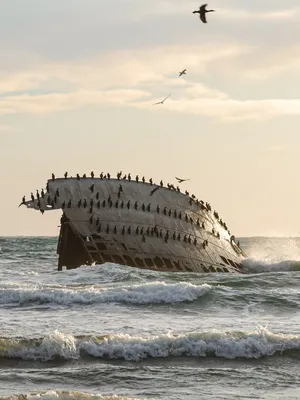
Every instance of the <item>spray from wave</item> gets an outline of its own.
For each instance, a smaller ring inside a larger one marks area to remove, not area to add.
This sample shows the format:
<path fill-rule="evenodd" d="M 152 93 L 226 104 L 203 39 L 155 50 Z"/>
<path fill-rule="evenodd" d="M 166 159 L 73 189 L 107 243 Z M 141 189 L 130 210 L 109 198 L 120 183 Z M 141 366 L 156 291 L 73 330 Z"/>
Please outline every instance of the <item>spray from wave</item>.
<path fill-rule="evenodd" d="M 249 258 L 242 262 L 246 272 L 251 273 L 277 272 L 294 271 L 300 271 L 300 238 L 280 238 L 272 237 L 268 238 L 262 237 L 264 238 L 255 238 L 256 240 L 251 239 L 245 240 L 245 250 L 249 257 Z M 253 248 L 252 243 L 256 243 Z"/>
<path fill-rule="evenodd" d="M 117 359 L 137 362 L 143 359 L 152 358 L 181 357 L 217 357 L 229 359 L 241 358 L 248 359 L 255 359 L 267 356 L 280 355 L 289 350 L 300 351 L 300 335 L 283 334 L 273 333 L 265 328 L 259 328 L 253 331 L 220 331 L 216 330 L 201 332 L 184 333 L 180 334 L 170 333 L 145 337 L 122 334 L 99 336 L 74 337 L 56 331 L 53 335 L 38 339 L 14 339 L 4 338 L 0 339 L 0 358 L 16 358 L 26 360 L 36 360 L 47 361 L 55 359 L 73 360 L 85 357 L 93 357 L 103 359 Z"/>

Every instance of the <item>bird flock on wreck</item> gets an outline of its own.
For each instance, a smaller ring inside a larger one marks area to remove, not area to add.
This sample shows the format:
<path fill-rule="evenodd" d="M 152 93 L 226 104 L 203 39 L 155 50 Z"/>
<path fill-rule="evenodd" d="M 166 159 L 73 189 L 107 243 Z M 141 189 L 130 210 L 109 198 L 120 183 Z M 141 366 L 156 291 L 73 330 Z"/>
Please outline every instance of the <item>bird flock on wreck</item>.
<path fill-rule="evenodd" d="M 204 23 L 207 23 L 206 14 L 210 12 L 215 12 L 215 10 L 206 10 L 207 4 L 204 4 L 198 8 L 200 9 L 198 10 L 193 11 L 193 14 L 199 14 L 199 16 L 200 20 Z M 155 103 L 152 104 L 154 105 L 159 105 L 159 104 L 163 105 L 166 100 L 171 96 L 171 92 L 169 95 L 165 97 L 162 101 L 159 101 Z M 186 74 L 187 69 L 183 69 L 183 70 L 179 72 L 179 77 Z"/>
<path fill-rule="evenodd" d="M 88 213 L 91 214 L 88 221 L 91 225 L 95 223 L 97 233 L 105 232 L 117 234 L 117 226 L 112 227 L 108 224 L 103 228 L 99 217 L 95 219 L 92 215 L 94 208 L 101 209 L 110 209 L 113 207 L 123 209 L 125 208 L 150 212 L 153 210 L 149 202 L 147 206 L 144 202 L 140 205 L 136 200 L 132 207 L 130 200 L 124 202 L 122 181 L 134 181 L 137 183 L 148 184 L 144 176 L 140 179 L 139 174 L 132 179 L 131 173 L 123 174 L 121 170 L 116 176 L 116 180 L 120 182 L 115 200 L 111 199 L 113 194 L 109 194 L 108 199 L 100 199 L 100 192 L 95 193 L 95 182 L 89 187 L 90 195 L 95 197 L 87 201 L 86 198 L 80 199 L 74 204 L 71 199 L 61 202 L 59 188 L 56 188 L 55 195 L 51 197 L 49 189 L 49 184 L 47 181 L 46 190 L 36 191 L 36 196 L 31 192 L 31 202 L 35 203 L 42 214 L 43 214 L 46 208 L 55 209 L 60 208 L 63 210 L 67 208 L 79 208 L 89 209 Z M 142 241 L 146 242 L 146 236 L 155 236 L 164 240 L 168 243 L 169 238 L 179 241 L 183 240 L 186 243 L 197 245 L 198 243 L 197 238 L 186 234 L 184 235 L 175 231 L 171 235 L 168 229 L 165 233 L 155 225 L 150 227 L 145 228 L 137 226 L 134 234 L 142 236 Z M 195 220 L 186 213 L 184 215 L 181 210 L 171 209 L 157 205 L 155 211 L 169 217 L 177 218 L 204 230 L 206 229 L 204 222 L 200 223 L 200 219 Z M 163 188 L 177 193 L 181 193 L 179 186 L 167 183 L 166 187 L 161 179 L 158 186 L 150 177 L 149 182 L 150 186 L 155 186 L 149 193 L 149 197 L 154 195 L 158 190 Z M 210 203 L 199 200 L 192 194 L 185 190 L 184 194 L 188 197 L 189 206 L 197 205 L 200 210 L 208 212 L 212 211 Z M 86 174 L 80 176 L 77 172 L 76 177 L 69 177 L 66 171 L 64 175 L 64 179 L 76 179 L 77 181 L 89 179 L 93 179 L 108 180 L 113 179 L 110 173 L 104 174 L 102 171 L 99 178 L 95 177 L 93 170 L 88 178 Z M 218 213 L 214 210 L 213 215 L 222 227 L 227 231 L 230 236 L 230 243 L 235 243 L 235 237 L 230 232 L 225 222 L 220 218 Z M 123 227 L 121 231 L 122 235 L 126 233 L 130 235 L 132 231 L 132 226 Z M 216 238 L 220 239 L 220 235 L 213 227 L 210 233 Z M 24 195 L 19 206 L 28 204 Z M 179 184 L 189 180 L 175 177 Z M 203 249 L 209 244 L 207 238 L 202 244 Z M 51 181 L 56 181 L 55 173 L 52 173 Z M 239 241 L 236 244 L 239 248 Z"/>

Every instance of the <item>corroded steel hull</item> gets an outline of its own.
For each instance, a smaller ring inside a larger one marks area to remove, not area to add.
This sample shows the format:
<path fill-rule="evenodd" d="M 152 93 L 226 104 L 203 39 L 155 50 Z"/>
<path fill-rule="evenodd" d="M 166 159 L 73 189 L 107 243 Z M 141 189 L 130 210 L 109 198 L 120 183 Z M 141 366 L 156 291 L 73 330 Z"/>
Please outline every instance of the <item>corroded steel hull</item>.
<path fill-rule="evenodd" d="M 172 185 L 166 187 L 127 179 L 73 178 L 59 179 L 48 180 L 47 192 L 38 198 L 24 203 L 29 208 L 33 208 L 42 212 L 61 208 L 63 213 L 57 251 L 59 255 L 58 269 L 61 270 L 64 266 L 68 269 L 76 268 L 82 265 L 100 264 L 111 262 L 134 267 L 162 271 L 185 272 L 243 272 L 242 263 L 244 254 L 216 212 L 212 212 L 209 204 L 181 192 Z"/>

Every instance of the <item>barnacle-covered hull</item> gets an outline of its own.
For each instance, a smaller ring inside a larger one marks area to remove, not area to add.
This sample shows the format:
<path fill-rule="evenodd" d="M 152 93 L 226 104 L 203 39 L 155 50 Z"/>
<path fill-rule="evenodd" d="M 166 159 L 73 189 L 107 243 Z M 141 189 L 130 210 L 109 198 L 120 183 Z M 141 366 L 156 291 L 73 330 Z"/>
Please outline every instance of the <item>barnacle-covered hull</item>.
<path fill-rule="evenodd" d="M 61 208 L 63 212 L 57 251 L 59 255 L 58 269 L 65 267 L 69 269 L 76 268 L 82 265 L 101 264 L 111 262 L 123 265 L 160 271 L 187 272 L 243 272 L 242 261 L 244 257 L 243 253 L 216 212 L 211 211 L 210 205 L 180 192 L 172 184 L 167 187 L 134 180 L 87 178 L 60 178 L 47 181 L 47 192 L 38 198 L 24 203 L 27 207 L 42 211 L 46 211 Z"/>

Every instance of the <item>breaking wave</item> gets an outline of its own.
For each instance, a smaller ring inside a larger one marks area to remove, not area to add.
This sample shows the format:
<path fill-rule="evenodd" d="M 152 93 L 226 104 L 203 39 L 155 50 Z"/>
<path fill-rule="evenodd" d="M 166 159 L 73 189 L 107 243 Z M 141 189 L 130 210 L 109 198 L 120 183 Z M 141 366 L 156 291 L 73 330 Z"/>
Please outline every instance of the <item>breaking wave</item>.
<path fill-rule="evenodd" d="M 54 359 L 73 360 L 88 356 L 103 359 L 114 359 L 138 362 L 143 359 L 152 358 L 181 357 L 216 357 L 228 359 L 242 358 L 247 359 L 256 359 L 267 356 L 280 355 L 287 351 L 300 351 L 300 335 L 272 333 L 265 328 L 259 328 L 253 331 L 228 331 L 224 332 L 215 330 L 211 331 L 186 333 L 179 334 L 171 333 L 145 337 L 122 334 L 99 336 L 86 336 L 76 337 L 55 331 L 52 335 L 39 339 L 20 339 L 0 338 L 0 358 L 14 358 L 26 360 L 38 360 L 46 362 Z"/>
<path fill-rule="evenodd" d="M 127 303 L 140 305 L 147 304 L 168 304 L 184 302 L 192 302 L 206 294 L 212 288 L 210 285 L 204 284 L 198 286 L 190 283 L 183 282 L 172 284 L 158 281 L 144 284 L 128 286 L 121 286 L 117 288 L 106 289 L 92 286 L 88 287 L 74 288 L 44 286 L 44 287 L 27 286 L 15 287 L 12 285 L 2 285 L 2 289 L 0 289 L 0 304 L 16 304 L 20 305 L 26 303 L 51 303 L 63 305 L 76 304 L 90 305 L 100 303 Z"/>
<path fill-rule="evenodd" d="M 137 400 L 137 399 L 126 397 L 114 395 L 108 396 L 98 395 L 80 392 L 70 391 L 54 391 L 50 390 L 45 392 L 27 394 L 23 394 L 6 397 L 0 397 L 0 400 Z"/>
<path fill-rule="evenodd" d="M 256 273 L 275 272 L 298 271 L 300 271 L 300 261 L 292 260 L 275 260 L 261 259 L 249 258 L 243 261 L 243 267 L 245 268 L 245 272 L 250 273 Z"/>

